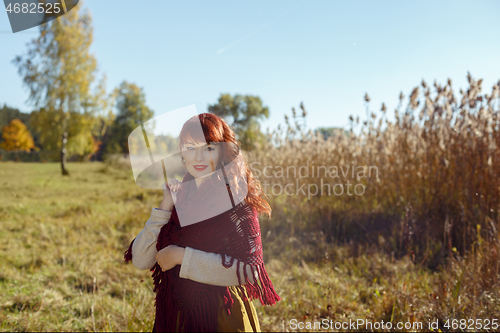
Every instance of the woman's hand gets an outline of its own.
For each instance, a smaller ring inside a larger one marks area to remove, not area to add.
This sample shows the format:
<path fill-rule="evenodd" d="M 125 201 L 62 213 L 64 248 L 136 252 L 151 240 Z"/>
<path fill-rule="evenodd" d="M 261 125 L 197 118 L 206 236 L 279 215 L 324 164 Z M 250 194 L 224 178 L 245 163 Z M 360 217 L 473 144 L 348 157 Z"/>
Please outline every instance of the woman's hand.
<path fill-rule="evenodd" d="M 176 202 L 176 196 L 179 189 L 181 188 L 182 182 L 174 178 L 163 184 L 162 185 L 163 195 L 163 199 L 161 203 L 160 204 L 159 209 L 170 211 L 172 210 L 174 205 Z"/>
<path fill-rule="evenodd" d="M 158 252 L 155 258 L 163 271 L 166 271 L 176 266 L 177 265 L 181 265 L 184 257 L 185 248 L 174 245 L 169 245 Z"/>

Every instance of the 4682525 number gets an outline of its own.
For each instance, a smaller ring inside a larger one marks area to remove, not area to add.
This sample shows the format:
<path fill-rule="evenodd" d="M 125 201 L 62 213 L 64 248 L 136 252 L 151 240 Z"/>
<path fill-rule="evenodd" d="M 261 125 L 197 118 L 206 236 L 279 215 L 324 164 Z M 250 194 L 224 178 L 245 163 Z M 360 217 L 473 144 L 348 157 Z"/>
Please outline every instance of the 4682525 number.
<path fill-rule="evenodd" d="M 34 14 L 39 13 L 39 14 L 43 13 L 52 14 L 52 13 L 57 14 L 61 12 L 61 3 L 55 3 L 53 4 L 49 2 L 47 3 L 38 3 L 38 7 L 35 3 L 14 3 L 13 6 L 10 2 L 6 8 L 7 13 L 26 13 Z"/>
<path fill-rule="evenodd" d="M 455 319 L 451 319 L 453 320 L 448 319 L 443 326 L 448 329 L 457 330 L 455 329 L 468 330 L 498 330 L 499 326 L 498 319 L 459 319 L 461 320 Z"/>

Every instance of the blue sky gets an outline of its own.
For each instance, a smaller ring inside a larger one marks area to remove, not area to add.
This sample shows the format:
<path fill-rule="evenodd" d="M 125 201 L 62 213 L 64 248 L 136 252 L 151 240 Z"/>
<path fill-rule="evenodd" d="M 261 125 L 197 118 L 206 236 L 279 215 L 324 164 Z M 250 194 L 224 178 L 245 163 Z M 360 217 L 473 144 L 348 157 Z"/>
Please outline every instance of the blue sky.
<path fill-rule="evenodd" d="M 258 95 L 270 109 L 270 118 L 262 122 L 262 129 L 273 129 L 303 101 L 308 113 L 308 127 L 315 128 L 322 126 L 347 126 L 349 114 L 364 118 L 366 113 L 363 97 L 367 91 L 371 98 L 370 109 L 377 112 L 384 101 L 392 118 L 400 90 L 407 96 L 424 78 L 430 85 L 436 80 L 443 84 L 451 77 L 455 91 L 467 87 L 467 70 L 476 78 L 483 78 L 483 89 L 490 93 L 492 85 L 500 79 L 500 35 L 498 31 L 499 1 L 284 1 L 148 1 L 86 0 L 83 5 L 92 12 L 95 39 L 91 50 L 97 57 L 100 73 L 107 73 L 109 91 L 125 79 L 144 88 L 148 105 L 159 115 L 195 103 L 199 112 L 205 112 L 208 105 L 216 102 L 221 93 Z M 28 93 L 10 60 L 26 51 L 26 43 L 38 34 L 37 27 L 15 34 L 11 33 L 7 15 L 4 11 L 0 16 L 0 102 L 27 112 L 33 108 L 25 103 Z"/>

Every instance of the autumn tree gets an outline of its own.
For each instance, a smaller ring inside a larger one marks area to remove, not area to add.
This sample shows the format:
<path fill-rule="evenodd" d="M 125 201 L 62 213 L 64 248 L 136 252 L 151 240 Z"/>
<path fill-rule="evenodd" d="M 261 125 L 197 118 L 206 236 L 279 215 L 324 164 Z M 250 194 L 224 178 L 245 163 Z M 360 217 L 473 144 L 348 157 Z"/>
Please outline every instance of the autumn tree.
<path fill-rule="evenodd" d="M 66 165 L 68 149 L 82 152 L 92 146 L 92 142 L 90 132 L 93 113 L 99 109 L 98 103 L 102 98 L 103 80 L 98 86 L 95 92 L 91 92 L 91 86 L 94 81 L 97 64 L 95 57 L 89 51 L 93 38 L 93 32 L 91 14 L 87 11 L 80 13 L 81 1 L 79 7 L 75 8 L 64 15 L 50 22 L 40 25 L 40 35 L 28 44 L 28 51 L 25 55 L 16 57 L 13 62 L 18 68 L 18 72 L 22 76 L 24 85 L 28 87 L 30 93 L 28 101 L 40 109 L 39 113 L 35 118 L 43 121 L 34 121 L 41 138 L 44 148 L 49 146 L 60 151 L 61 170 L 63 175 L 69 175 Z"/>
<path fill-rule="evenodd" d="M 33 139 L 29 131 L 26 126 L 22 121 L 18 119 L 14 119 L 6 126 L 2 126 L 2 136 L 3 140 L 0 144 L 0 148 L 4 149 L 8 151 L 18 151 L 20 150 L 29 152 L 33 149 L 36 149 Z"/>
<path fill-rule="evenodd" d="M 31 128 L 31 123 L 30 119 L 31 117 L 31 113 L 27 113 L 21 112 L 18 108 L 11 107 L 4 103 L 3 107 L 0 108 L 0 137 L 2 137 L 2 132 L 1 128 L 8 125 L 12 120 L 17 119 L 21 120 L 26 126 L 28 131 L 30 132 L 33 137 L 36 146 L 39 146 L 39 142 L 38 137 L 34 132 L 32 126 Z"/>
<path fill-rule="evenodd" d="M 40 108 L 42 109 L 33 111 L 30 120 L 32 127 L 36 130 L 39 137 L 39 141 L 43 150 L 49 152 L 60 151 L 61 147 L 61 129 L 58 124 L 67 116 L 67 120 L 66 129 L 69 138 L 65 146 L 67 155 L 84 155 L 92 153 L 94 148 L 95 140 L 92 134 L 96 121 L 91 115 L 74 111 L 69 111 L 68 116 L 61 111 Z"/>
<path fill-rule="evenodd" d="M 129 149 L 128 144 L 128 137 L 133 130 L 153 117 L 154 113 L 146 104 L 146 98 L 143 89 L 137 86 L 136 84 L 123 81 L 113 92 L 115 100 L 115 106 L 117 113 L 115 118 L 109 129 L 109 134 L 107 134 L 106 147 L 105 149 L 107 153 L 128 153 Z"/>
<path fill-rule="evenodd" d="M 260 120 L 269 117 L 269 111 L 268 107 L 264 107 L 259 96 L 243 95 L 237 94 L 233 96 L 226 94 L 221 94 L 217 104 L 209 105 L 208 110 L 211 113 L 219 116 L 228 122 L 234 129 L 238 139 L 241 143 L 243 149 L 252 150 L 258 147 L 265 140 L 265 136 L 260 129 Z"/>

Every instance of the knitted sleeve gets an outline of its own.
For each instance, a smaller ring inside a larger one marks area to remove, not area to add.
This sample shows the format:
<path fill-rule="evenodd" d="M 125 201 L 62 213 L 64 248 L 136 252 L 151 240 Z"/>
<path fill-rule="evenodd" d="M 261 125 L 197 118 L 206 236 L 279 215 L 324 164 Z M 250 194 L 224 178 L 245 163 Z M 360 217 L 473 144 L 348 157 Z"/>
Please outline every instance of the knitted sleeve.
<path fill-rule="evenodd" d="M 182 278 L 184 278 L 207 284 L 221 286 L 235 286 L 239 285 L 237 274 L 237 264 L 239 267 L 241 281 L 245 281 L 243 270 L 243 264 L 239 261 L 236 260 L 230 268 L 227 268 L 222 265 L 222 258 L 220 254 L 210 253 L 188 247 L 186 247 L 179 275 Z M 247 265 L 246 270 L 250 282 L 253 283 L 252 272 L 251 268 Z M 231 257 L 226 255 L 225 257 L 227 261 L 231 261 Z"/>
<path fill-rule="evenodd" d="M 149 270 L 155 265 L 156 261 L 155 257 L 157 253 L 156 244 L 161 227 L 169 221 L 172 212 L 153 208 L 150 216 L 144 228 L 135 239 L 132 248 L 132 262 L 135 267 L 142 270 Z"/>

